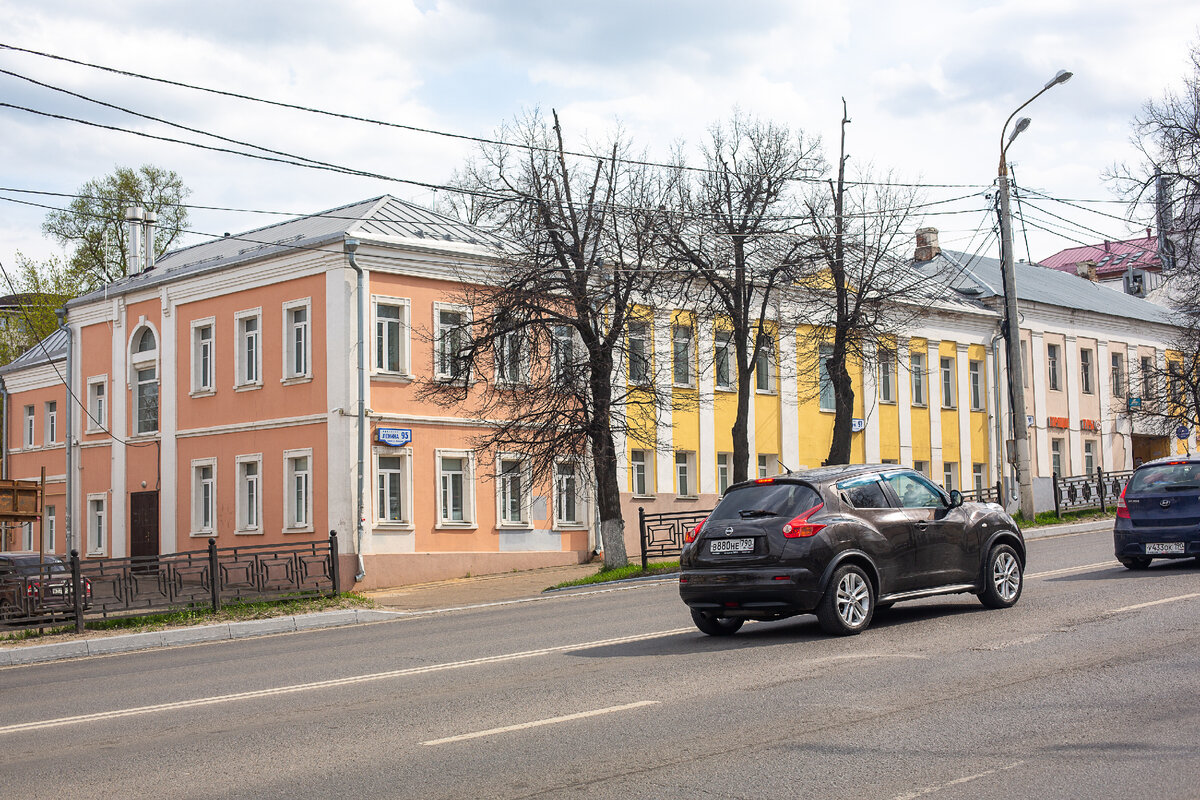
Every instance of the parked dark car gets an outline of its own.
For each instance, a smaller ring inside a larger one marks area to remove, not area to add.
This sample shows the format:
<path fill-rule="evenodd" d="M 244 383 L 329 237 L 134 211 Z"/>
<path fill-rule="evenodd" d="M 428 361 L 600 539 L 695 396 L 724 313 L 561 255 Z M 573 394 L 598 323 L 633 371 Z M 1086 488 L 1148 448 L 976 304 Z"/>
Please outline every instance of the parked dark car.
<path fill-rule="evenodd" d="M 1154 558 L 1175 558 L 1200 557 L 1200 455 L 1189 455 L 1164 458 L 1145 463 L 1134 471 L 1119 499 L 1114 527 L 1114 548 L 1117 559 L 1129 569 L 1146 569 Z"/>
<path fill-rule="evenodd" d="M 6 620 L 45 616 L 73 612 L 74 604 L 70 572 L 66 564 L 56 556 L 27 551 L 0 552 L 0 620 Z M 90 581 L 83 577 L 82 605 L 86 609 L 92 606 L 92 591 Z"/>
<path fill-rule="evenodd" d="M 958 490 L 947 493 L 915 470 L 893 465 L 857 465 L 822 468 L 740 483 L 730 487 L 711 514 L 686 536 L 681 558 L 680 593 L 700 631 L 712 635 L 733 635 L 746 620 L 773 620 L 814 612 L 825 632 L 842 635 L 857 634 L 869 625 L 876 608 L 900 601 L 950 593 L 974 593 L 991 609 L 1015 605 L 1022 591 L 1026 552 L 1023 537 L 1015 522 L 998 504 L 965 502 Z"/>

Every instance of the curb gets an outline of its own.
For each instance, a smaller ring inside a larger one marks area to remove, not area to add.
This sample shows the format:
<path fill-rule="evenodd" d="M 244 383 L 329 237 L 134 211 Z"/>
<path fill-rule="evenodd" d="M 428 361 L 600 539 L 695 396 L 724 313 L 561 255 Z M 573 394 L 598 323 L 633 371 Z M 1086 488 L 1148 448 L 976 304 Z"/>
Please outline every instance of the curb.
<path fill-rule="evenodd" d="M 1040 539 L 1073 534 L 1104 531 L 1111 531 L 1115 522 L 1111 518 L 1080 523 L 1052 525 L 1026 529 L 1022 529 L 1023 537 L 1027 540 Z"/>
<path fill-rule="evenodd" d="M 394 618 L 397 613 L 372 609 L 349 609 L 293 616 L 174 629 L 91 639 L 62 643 L 0 648 L 0 667 L 13 666 L 91 656 L 132 652 L 171 646 L 226 640 L 231 640 L 343 626 Z"/>

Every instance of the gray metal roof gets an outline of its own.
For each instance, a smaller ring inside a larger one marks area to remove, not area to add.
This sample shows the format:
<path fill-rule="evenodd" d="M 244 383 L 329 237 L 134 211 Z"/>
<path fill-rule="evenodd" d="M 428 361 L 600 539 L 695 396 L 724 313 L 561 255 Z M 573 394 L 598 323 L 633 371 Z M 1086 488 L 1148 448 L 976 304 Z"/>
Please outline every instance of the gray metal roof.
<path fill-rule="evenodd" d="M 1016 263 L 1015 277 L 1018 300 L 1154 323 L 1176 325 L 1178 321 L 1169 309 L 1067 272 L 1025 263 Z M 944 250 L 928 262 L 914 262 L 915 267 L 931 277 L 938 279 L 965 296 L 985 300 L 1003 295 L 1003 283 L 999 260 L 955 251 Z"/>
<path fill-rule="evenodd" d="M 474 247 L 496 247 L 500 242 L 495 236 L 483 230 L 391 196 L 385 195 L 311 215 L 295 218 L 239 234 L 226 236 L 169 252 L 158 260 L 153 270 L 126 277 L 69 302 L 70 307 L 172 281 L 182 277 L 298 249 L 315 249 L 338 239 L 356 237 L 369 241 L 373 239 L 408 240 L 415 244 L 447 243 Z"/>
<path fill-rule="evenodd" d="M 30 348 L 8 364 L 0 368 L 0 376 L 22 369 L 41 364 L 65 360 L 67 348 L 67 335 L 64 330 L 58 329 Z"/>

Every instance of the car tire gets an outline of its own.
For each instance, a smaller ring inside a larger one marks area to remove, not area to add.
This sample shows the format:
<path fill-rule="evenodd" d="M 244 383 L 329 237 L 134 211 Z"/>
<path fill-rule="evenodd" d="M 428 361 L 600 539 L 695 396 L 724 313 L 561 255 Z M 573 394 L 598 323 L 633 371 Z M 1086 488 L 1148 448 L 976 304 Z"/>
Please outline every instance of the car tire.
<path fill-rule="evenodd" d="M 829 584 L 816 609 L 816 615 L 822 630 L 829 634 L 845 636 L 858 634 L 870 625 L 875 609 L 875 594 L 873 586 L 865 571 L 857 565 L 849 564 L 840 567 L 834 572 Z"/>
<path fill-rule="evenodd" d="M 984 606 L 993 609 L 1001 609 L 1013 606 L 1020 597 L 1023 587 L 1023 568 L 1019 557 L 1013 546 L 1006 544 L 997 544 L 990 551 L 985 563 L 983 578 L 983 590 L 979 596 Z"/>
<path fill-rule="evenodd" d="M 711 636 L 729 636 L 735 634 L 742 626 L 745 620 L 735 617 L 720 617 L 695 609 L 691 609 L 691 616 L 697 628 L 702 632 Z"/>
<path fill-rule="evenodd" d="M 1143 570 L 1148 569 L 1152 562 L 1152 558 L 1143 556 L 1134 556 L 1130 557 L 1121 557 L 1119 560 L 1122 565 L 1131 570 Z"/>

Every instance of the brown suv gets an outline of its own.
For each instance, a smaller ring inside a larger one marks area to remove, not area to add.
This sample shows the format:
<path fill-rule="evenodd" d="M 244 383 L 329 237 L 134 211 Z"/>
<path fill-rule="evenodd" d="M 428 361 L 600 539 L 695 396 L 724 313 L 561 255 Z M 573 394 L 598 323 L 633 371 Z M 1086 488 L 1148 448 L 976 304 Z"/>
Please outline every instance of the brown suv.
<path fill-rule="evenodd" d="M 28 551 L 0 552 L 0 621 L 53 615 L 73 611 L 74 602 L 69 568 L 57 556 Z M 92 592 L 90 580 L 82 578 L 83 587 L 82 598 L 84 610 L 92 606 Z"/>

